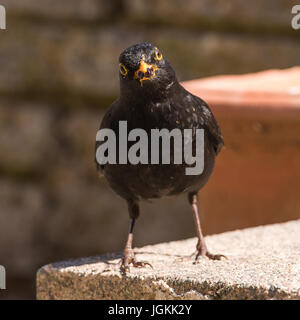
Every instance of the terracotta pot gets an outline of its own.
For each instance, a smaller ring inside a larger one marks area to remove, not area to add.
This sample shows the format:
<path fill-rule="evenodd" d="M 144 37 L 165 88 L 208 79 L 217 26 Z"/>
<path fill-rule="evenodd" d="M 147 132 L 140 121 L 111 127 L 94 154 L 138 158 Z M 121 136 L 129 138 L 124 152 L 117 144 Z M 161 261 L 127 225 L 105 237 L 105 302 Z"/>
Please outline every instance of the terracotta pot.
<path fill-rule="evenodd" d="M 202 222 L 205 232 L 209 234 L 245 227 L 286 221 L 300 217 L 300 67 L 295 67 L 290 69 L 265 71 L 253 74 L 222 76 L 190 81 L 182 83 L 187 89 L 205 100 L 211 107 L 221 127 L 225 141 L 226 148 L 218 156 L 214 173 L 207 185 L 200 193 L 202 201 Z"/>

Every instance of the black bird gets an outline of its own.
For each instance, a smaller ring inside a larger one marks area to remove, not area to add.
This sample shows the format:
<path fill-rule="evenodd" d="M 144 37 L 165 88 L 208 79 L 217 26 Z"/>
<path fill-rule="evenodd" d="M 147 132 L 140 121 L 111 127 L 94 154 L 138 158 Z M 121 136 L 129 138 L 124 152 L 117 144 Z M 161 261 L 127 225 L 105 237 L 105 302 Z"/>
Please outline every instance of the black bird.
<path fill-rule="evenodd" d="M 122 52 L 119 58 L 120 96 L 109 108 L 102 121 L 100 129 L 108 128 L 114 131 L 118 140 L 119 121 L 127 121 L 128 132 L 136 128 L 142 128 L 148 133 L 153 129 L 166 129 L 171 130 L 177 128 L 181 130 L 192 129 L 193 135 L 195 141 L 195 129 L 204 129 L 204 171 L 199 175 L 186 175 L 185 171 L 187 164 L 178 165 L 173 163 L 167 164 L 100 164 L 96 161 L 98 171 L 104 175 L 115 192 L 127 201 L 130 220 L 130 225 L 128 239 L 126 244 L 122 261 L 122 269 L 128 271 L 130 263 L 137 268 L 150 264 L 136 261 L 132 248 L 133 232 L 135 221 L 139 215 L 139 201 L 186 193 L 193 210 L 198 239 L 196 250 L 196 262 L 199 256 L 206 256 L 211 259 L 218 260 L 225 256 L 212 254 L 207 249 L 201 228 L 197 205 L 198 199 L 198 191 L 205 185 L 213 171 L 216 156 L 224 145 L 223 138 L 219 127 L 208 105 L 201 99 L 185 90 L 180 84 L 176 78 L 175 72 L 157 47 L 145 42 L 131 46 Z M 96 141 L 96 151 L 103 142 Z"/>

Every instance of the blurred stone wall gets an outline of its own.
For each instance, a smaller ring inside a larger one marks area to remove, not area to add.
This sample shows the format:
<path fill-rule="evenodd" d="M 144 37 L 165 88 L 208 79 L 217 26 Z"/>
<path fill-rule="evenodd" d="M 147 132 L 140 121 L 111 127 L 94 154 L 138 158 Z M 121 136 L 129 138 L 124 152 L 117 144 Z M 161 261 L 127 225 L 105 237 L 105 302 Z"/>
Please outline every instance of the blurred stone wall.
<path fill-rule="evenodd" d="M 299 31 L 293 31 L 290 25 L 293 1 L 267 0 L 244 1 L 240 0 L 219 1 L 215 0 L 150 0 L 39 0 L 0 0 L 7 10 L 7 30 L 0 32 L 0 256 L 0 262 L 7 270 L 7 291 L 0 291 L 0 298 L 34 298 L 35 271 L 41 266 L 52 261 L 122 250 L 126 239 L 128 218 L 126 204 L 107 187 L 106 182 L 98 180 L 93 160 L 95 135 L 104 112 L 118 94 L 118 57 L 120 52 L 131 44 L 143 41 L 152 42 L 158 46 L 174 67 L 180 81 L 218 74 L 251 72 L 269 68 L 283 68 L 300 64 L 300 52 Z M 194 225 L 191 211 L 184 197 L 171 200 L 165 199 L 153 204 L 143 204 L 141 216 L 136 226 L 135 241 L 136 246 L 194 236 Z M 205 233 L 224 230 L 206 226 Z"/>

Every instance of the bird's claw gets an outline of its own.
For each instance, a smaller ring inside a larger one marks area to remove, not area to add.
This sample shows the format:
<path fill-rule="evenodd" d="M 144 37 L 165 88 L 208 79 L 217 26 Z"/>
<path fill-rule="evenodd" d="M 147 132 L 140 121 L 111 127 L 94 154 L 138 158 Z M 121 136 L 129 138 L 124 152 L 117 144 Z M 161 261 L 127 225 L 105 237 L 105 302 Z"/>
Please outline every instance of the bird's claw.
<path fill-rule="evenodd" d="M 228 259 L 225 255 L 219 254 L 212 254 L 208 252 L 207 251 L 206 255 L 209 259 L 214 260 L 221 260 L 223 258 Z"/>
<path fill-rule="evenodd" d="M 211 260 L 221 260 L 223 258 L 228 259 L 225 255 L 219 254 L 213 254 L 206 250 L 202 251 L 199 250 L 196 255 L 196 257 L 194 263 L 195 264 L 197 264 L 199 260 L 198 258 L 201 256 L 202 257 L 206 257 L 210 259 Z"/>
<path fill-rule="evenodd" d="M 146 267 L 147 265 L 153 269 L 153 266 L 149 263 L 146 261 L 135 261 L 133 264 L 133 266 L 139 268 Z"/>
<path fill-rule="evenodd" d="M 203 250 L 196 250 L 193 254 L 186 256 L 178 258 L 175 261 L 181 262 L 194 259 L 194 260 L 193 264 L 197 264 L 199 261 L 199 257 L 206 257 L 211 260 L 220 260 L 223 258 L 228 259 L 225 255 L 219 254 L 212 254 L 208 251 L 205 249 Z"/>
<path fill-rule="evenodd" d="M 145 261 L 136 261 L 134 257 L 123 257 L 121 261 L 121 266 L 120 268 L 122 273 L 125 274 L 129 272 L 130 270 L 129 266 L 130 264 L 134 267 L 138 268 L 142 268 L 148 266 L 152 268 L 153 270 L 153 267 L 149 262 Z"/>

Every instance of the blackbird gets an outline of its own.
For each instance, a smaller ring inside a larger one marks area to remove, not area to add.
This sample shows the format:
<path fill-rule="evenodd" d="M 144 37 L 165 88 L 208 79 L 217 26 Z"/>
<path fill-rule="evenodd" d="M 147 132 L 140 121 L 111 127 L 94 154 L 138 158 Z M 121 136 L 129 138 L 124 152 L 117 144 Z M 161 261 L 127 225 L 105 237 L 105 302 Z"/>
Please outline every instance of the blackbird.
<path fill-rule="evenodd" d="M 196 140 L 195 129 L 204 129 L 204 169 L 200 175 L 187 175 L 185 170 L 187 163 L 175 164 L 172 157 L 169 164 L 143 164 L 119 163 L 115 164 L 109 163 L 103 164 L 96 161 L 97 169 L 107 180 L 110 186 L 116 193 L 127 201 L 130 219 L 129 232 L 121 263 L 121 270 L 129 271 L 129 266 L 142 267 L 150 264 L 144 261 L 136 261 L 132 246 L 134 224 L 139 215 L 139 201 L 177 195 L 187 192 L 188 200 L 193 210 L 198 240 L 196 247 L 195 263 L 201 255 L 217 261 L 224 255 L 213 254 L 208 251 L 201 228 L 197 205 L 198 201 L 198 191 L 205 185 L 213 171 L 216 156 L 220 151 L 224 144 L 223 138 L 217 122 L 208 105 L 200 98 L 190 93 L 181 86 L 177 79 L 174 71 L 159 49 L 151 44 L 145 42 L 131 46 L 122 52 L 119 59 L 120 96 L 110 107 L 103 118 L 100 129 L 110 129 L 115 132 L 118 146 L 119 121 L 127 121 L 128 131 L 137 128 L 144 129 L 148 134 L 153 129 L 166 129 L 171 130 L 177 128 L 181 130 L 192 129 L 192 139 Z M 103 142 L 104 141 L 96 141 L 96 151 Z M 130 142 L 127 147 L 129 150 Z"/>

